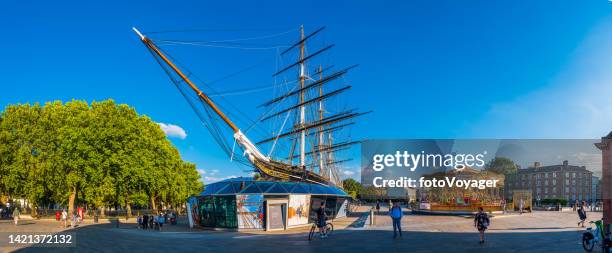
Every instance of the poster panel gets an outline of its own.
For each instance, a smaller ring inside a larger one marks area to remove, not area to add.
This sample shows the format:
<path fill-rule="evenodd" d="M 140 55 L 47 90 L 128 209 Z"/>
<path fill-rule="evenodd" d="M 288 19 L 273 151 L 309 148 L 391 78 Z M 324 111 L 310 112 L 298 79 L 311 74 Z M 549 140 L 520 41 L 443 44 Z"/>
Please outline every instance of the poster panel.
<path fill-rule="evenodd" d="M 348 200 L 344 199 L 338 199 L 339 205 L 339 207 L 335 218 L 339 218 L 346 217 L 347 215 L 347 210 Z"/>
<path fill-rule="evenodd" d="M 200 224 L 200 218 L 198 206 L 198 197 L 193 196 L 188 199 L 187 206 L 187 210 L 189 226 L 191 228 L 195 227 L 194 226 L 194 224 Z"/>
<path fill-rule="evenodd" d="M 308 224 L 308 212 L 310 204 L 310 195 L 290 195 L 289 199 L 288 218 L 288 226 L 292 226 Z"/>
<path fill-rule="evenodd" d="M 237 212 L 238 220 L 238 229 L 263 229 L 264 227 L 263 195 L 259 194 L 253 195 L 236 195 Z"/>

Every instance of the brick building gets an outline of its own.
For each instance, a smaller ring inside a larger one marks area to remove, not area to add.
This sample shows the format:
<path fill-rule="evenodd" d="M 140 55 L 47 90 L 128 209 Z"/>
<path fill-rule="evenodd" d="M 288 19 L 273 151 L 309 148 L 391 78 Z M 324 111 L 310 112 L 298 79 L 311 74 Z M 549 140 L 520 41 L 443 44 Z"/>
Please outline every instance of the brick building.
<path fill-rule="evenodd" d="M 568 161 L 564 161 L 561 165 L 541 166 L 539 162 L 535 162 L 532 166 L 520 170 L 515 174 L 506 176 L 505 195 L 507 199 L 510 199 L 514 190 L 531 190 L 534 202 L 546 199 L 564 199 L 571 203 L 578 201 L 591 201 L 593 194 L 593 173 L 582 166 L 577 166 L 569 165 Z"/>

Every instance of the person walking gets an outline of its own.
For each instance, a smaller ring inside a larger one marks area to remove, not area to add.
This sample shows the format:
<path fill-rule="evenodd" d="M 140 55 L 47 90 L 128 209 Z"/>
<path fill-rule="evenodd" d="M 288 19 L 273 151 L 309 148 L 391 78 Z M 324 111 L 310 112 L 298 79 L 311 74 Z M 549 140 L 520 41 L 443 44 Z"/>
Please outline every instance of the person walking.
<path fill-rule="evenodd" d="M 326 202 L 322 201 L 320 206 L 319 209 L 318 208 L 316 212 L 317 218 L 317 226 L 319 229 L 321 239 L 322 238 L 327 238 L 326 223 L 326 219 L 327 219 L 325 211 L 325 203 Z"/>
<path fill-rule="evenodd" d="M 157 230 L 159 230 L 159 217 L 160 216 L 156 215 L 154 216 L 153 217 L 154 229 Z"/>
<path fill-rule="evenodd" d="M 576 212 L 578 208 L 579 204 L 578 200 L 577 199 L 573 205 L 573 212 Z"/>
<path fill-rule="evenodd" d="M 77 219 L 78 217 L 77 222 L 80 223 L 84 218 L 84 209 L 80 206 L 78 206 L 77 211 Z"/>
<path fill-rule="evenodd" d="M 376 205 L 376 209 L 377 215 L 379 213 L 380 209 L 380 204 L 377 200 Z"/>
<path fill-rule="evenodd" d="M 20 215 L 20 211 L 18 207 L 15 207 L 12 214 L 14 221 L 14 225 L 17 226 L 19 221 Z"/>
<path fill-rule="evenodd" d="M 397 233 L 399 230 L 399 236 L 402 237 L 401 222 L 401 220 L 403 216 L 403 212 L 400 205 L 399 205 L 396 201 L 391 208 L 389 212 L 390 217 L 391 215 L 393 226 L 393 231 L 394 233 L 393 238 L 397 238 Z"/>
<path fill-rule="evenodd" d="M 159 231 L 162 231 L 163 225 L 164 224 L 166 220 L 165 216 L 160 214 L 158 218 L 159 227 Z"/>
<path fill-rule="evenodd" d="M 519 204 L 519 208 L 521 216 L 523 214 L 525 201 L 521 198 Z"/>
<path fill-rule="evenodd" d="M 61 215 L 61 219 L 63 223 L 63 228 L 66 228 L 67 224 L 67 219 L 68 219 L 67 215 L 68 215 L 65 209 L 63 209 Z"/>
<path fill-rule="evenodd" d="M 144 216 L 143 214 L 143 220 L 142 224 L 143 230 L 149 229 L 148 228 L 149 216 L 145 214 Z"/>
<path fill-rule="evenodd" d="M 138 223 L 137 227 L 138 229 L 142 229 L 142 216 L 138 215 L 137 218 L 137 225 Z"/>
<path fill-rule="evenodd" d="M 485 240 L 484 234 L 490 223 L 490 220 L 487 214 L 487 213 L 484 212 L 483 207 L 478 207 L 478 212 L 475 216 L 474 220 L 474 224 L 477 229 L 478 230 L 480 235 L 480 239 L 479 243 L 482 244 L 486 241 Z"/>
<path fill-rule="evenodd" d="M 578 215 L 580 220 L 578 223 L 578 225 L 584 228 L 585 226 L 584 224 L 587 218 L 587 216 L 585 208 L 585 203 L 584 200 L 580 206 L 579 205 L 578 211 Z"/>
<path fill-rule="evenodd" d="M 77 220 L 77 216 L 76 213 L 73 212 L 71 216 L 71 226 L 72 228 L 76 227 Z"/>
<path fill-rule="evenodd" d="M 156 216 L 153 214 L 151 214 L 149 218 L 149 229 L 155 230 L 153 229 L 155 229 L 154 225 L 155 225 L 154 217 Z"/>

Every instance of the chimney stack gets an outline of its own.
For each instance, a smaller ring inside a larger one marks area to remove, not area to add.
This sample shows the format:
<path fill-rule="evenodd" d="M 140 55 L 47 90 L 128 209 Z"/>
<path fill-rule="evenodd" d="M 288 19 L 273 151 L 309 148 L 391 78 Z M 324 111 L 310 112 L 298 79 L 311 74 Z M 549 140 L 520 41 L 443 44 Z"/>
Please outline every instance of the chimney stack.
<path fill-rule="evenodd" d="M 564 160 L 563 162 L 563 166 L 566 166 L 567 168 L 568 164 L 568 160 Z"/>

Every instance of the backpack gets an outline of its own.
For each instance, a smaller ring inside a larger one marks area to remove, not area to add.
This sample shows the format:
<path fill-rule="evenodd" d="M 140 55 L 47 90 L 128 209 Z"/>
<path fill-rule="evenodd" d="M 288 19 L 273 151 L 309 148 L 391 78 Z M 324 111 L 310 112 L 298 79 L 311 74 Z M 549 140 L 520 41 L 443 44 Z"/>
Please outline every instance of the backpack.
<path fill-rule="evenodd" d="M 489 222 L 490 222 L 488 217 L 486 213 L 480 213 L 482 214 L 478 214 L 477 221 L 480 225 L 486 228 L 489 226 Z"/>

